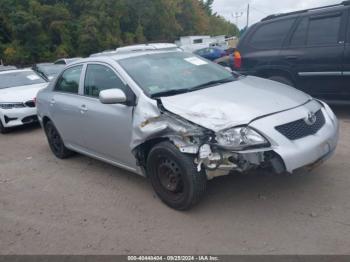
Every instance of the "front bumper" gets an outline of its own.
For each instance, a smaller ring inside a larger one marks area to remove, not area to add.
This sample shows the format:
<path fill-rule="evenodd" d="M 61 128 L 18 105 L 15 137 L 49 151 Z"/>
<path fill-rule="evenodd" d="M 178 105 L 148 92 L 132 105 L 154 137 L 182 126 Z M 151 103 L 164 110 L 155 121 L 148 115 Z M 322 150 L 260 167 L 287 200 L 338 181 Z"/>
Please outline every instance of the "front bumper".
<path fill-rule="evenodd" d="M 245 172 L 253 168 L 260 168 L 271 167 L 277 173 L 298 173 L 301 171 L 313 169 L 321 164 L 333 155 L 337 146 L 339 135 L 339 124 L 337 118 L 328 106 L 322 102 L 312 101 L 307 104 L 300 107 L 261 118 L 248 125 L 258 131 L 270 142 L 271 147 L 267 148 L 253 149 L 247 151 L 233 152 L 226 152 L 227 156 L 226 159 L 230 159 L 230 155 L 235 157 L 235 161 L 227 161 L 214 170 L 206 170 L 209 179 L 219 176 L 226 175 L 233 171 Z M 279 132 L 275 127 L 293 122 L 301 119 L 305 119 L 310 111 L 315 112 L 322 110 L 325 119 L 325 123 L 321 129 L 314 135 L 309 135 L 297 140 L 290 140 Z"/>
<path fill-rule="evenodd" d="M 337 146 L 339 135 L 339 122 L 327 105 L 323 104 L 323 107 L 320 106 L 319 102 L 313 101 L 301 107 L 266 117 L 251 123 L 250 126 L 258 130 L 272 143 L 272 150 L 280 156 L 288 173 L 292 173 L 301 168 L 305 167 L 312 166 L 316 163 L 322 162 L 332 156 Z M 305 118 L 311 110 L 315 112 L 321 108 L 322 111 L 325 118 L 325 125 L 314 135 L 310 135 L 300 139 L 292 141 L 287 138 L 275 129 L 276 126 L 289 123 L 296 120 Z"/>
<path fill-rule="evenodd" d="M 2 123 L 5 128 L 9 128 L 24 125 L 39 121 L 37 119 L 37 110 L 34 106 L 34 108 L 24 107 L 26 108 L 3 109 L 0 110 L 0 119 Z"/>

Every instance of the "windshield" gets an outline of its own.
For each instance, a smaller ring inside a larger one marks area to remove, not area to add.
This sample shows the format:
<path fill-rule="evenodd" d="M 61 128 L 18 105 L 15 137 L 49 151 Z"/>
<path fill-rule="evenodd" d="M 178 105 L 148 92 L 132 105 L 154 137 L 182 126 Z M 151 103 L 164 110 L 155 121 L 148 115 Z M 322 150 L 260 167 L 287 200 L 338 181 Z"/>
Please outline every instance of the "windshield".
<path fill-rule="evenodd" d="M 188 92 L 211 86 L 217 84 L 232 81 L 236 79 L 229 71 L 220 66 L 198 57 L 192 54 L 180 52 L 173 52 L 171 53 L 163 53 L 151 54 L 135 57 L 119 60 L 120 64 L 140 87 L 144 90 L 147 95 L 154 97 L 158 94 L 161 96 L 172 95 L 176 93 L 181 93 Z"/>
<path fill-rule="evenodd" d="M 20 72 L 13 72 L 1 74 L 0 77 L 1 81 L 0 82 L 0 89 L 8 88 L 13 87 L 29 85 L 44 83 L 45 83 L 45 80 L 44 80 L 33 71 L 22 71 Z"/>

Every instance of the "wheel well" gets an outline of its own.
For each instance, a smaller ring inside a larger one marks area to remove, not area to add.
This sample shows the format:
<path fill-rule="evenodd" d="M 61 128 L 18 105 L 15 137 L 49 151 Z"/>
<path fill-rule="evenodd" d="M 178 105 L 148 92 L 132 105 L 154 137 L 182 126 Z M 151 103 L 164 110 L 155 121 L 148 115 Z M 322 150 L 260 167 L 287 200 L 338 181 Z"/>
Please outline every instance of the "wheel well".
<path fill-rule="evenodd" d="M 148 156 L 152 148 L 156 145 L 160 143 L 165 141 L 169 141 L 169 139 L 167 138 L 155 138 L 145 142 L 134 149 L 133 152 L 136 158 L 137 162 L 138 165 L 142 167 L 146 168 Z"/>
<path fill-rule="evenodd" d="M 267 78 L 274 76 L 279 76 L 284 77 L 290 80 L 294 84 L 296 83 L 295 79 L 292 75 L 292 74 L 287 71 L 278 69 L 265 69 L 267 70 L 263 70 L 259 71 L 257 75 L 260 77 Z"/>
<path fill-rule="evenodd" d="M 52 121 L 46 116 L 44 116 L 43 119 L 43 126 L 45 126 L 47 122 Z"/>

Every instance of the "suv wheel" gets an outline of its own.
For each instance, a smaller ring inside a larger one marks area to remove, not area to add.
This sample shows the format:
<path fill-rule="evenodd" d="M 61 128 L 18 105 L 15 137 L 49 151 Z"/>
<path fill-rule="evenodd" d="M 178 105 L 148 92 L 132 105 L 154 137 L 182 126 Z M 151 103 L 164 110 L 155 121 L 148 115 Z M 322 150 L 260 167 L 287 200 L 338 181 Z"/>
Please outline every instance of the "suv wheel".
<path fill-rule="evenodd" d="M 45 131 L 48 141 L 50 147 L 52 151 L 57 158 L 64 159 L 69 157 L 74 154 L 73 153 L 72 151 L 66 148 L 57 130 L 54 125 L 51 121 L 48 121 L 45 125 L 44 127 Z"/>
<path fill-rule="evenodd" d="M 9 131 L 9 129 L 4 127 L 0 119 L 0 133 L 3 134 L 10 132 Z"/>
<path fill-rule="evenodd" d="M 149 154 L 147 162 L 147 171 L 153 187 L 155 191 L 161 200 L 170 207 L 179 210 L 186 210 L 197 204 L 205 192 L 207 179 L 204 171 L 198 172 L 194 163 L 194 158 L 182 153 L 170 142 L 162 142 L 154 147 Z"/>
<path fill-rule="evenodd" d="M 282 76 L 272 76 L 267 79 L 271 80 L 281 83 L 294 87 L 294 85 L 292 81 L 286 77 Z"/>

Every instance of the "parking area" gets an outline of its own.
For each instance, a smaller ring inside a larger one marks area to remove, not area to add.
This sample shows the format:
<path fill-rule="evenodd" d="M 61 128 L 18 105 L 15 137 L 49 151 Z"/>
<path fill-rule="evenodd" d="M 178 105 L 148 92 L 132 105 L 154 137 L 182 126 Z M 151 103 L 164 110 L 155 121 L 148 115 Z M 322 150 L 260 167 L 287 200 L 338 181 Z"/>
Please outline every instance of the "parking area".
<path fill-rule="evenodd" d="M 350 107 L 334 108 L 341 120 L 341 140 L 335 156 L 325 164 L 309 174 L 290 176 L 280 176 L 258 172 L 246 175 L 238 175 L 220 178 L 209 182 L 207 195 L 200 204 L 188 212 L 178 212 L 168 208 L 158 200 L 147 180 L 107 164 L 79 155 L 64 161 L 56 159 L 50 151 L 42 130 L 36 126 L 18 129 L 11 133 L 0 137 L 0 253 L 7 254 L 200 254 L 350 254 L 350 157 Z"/>

